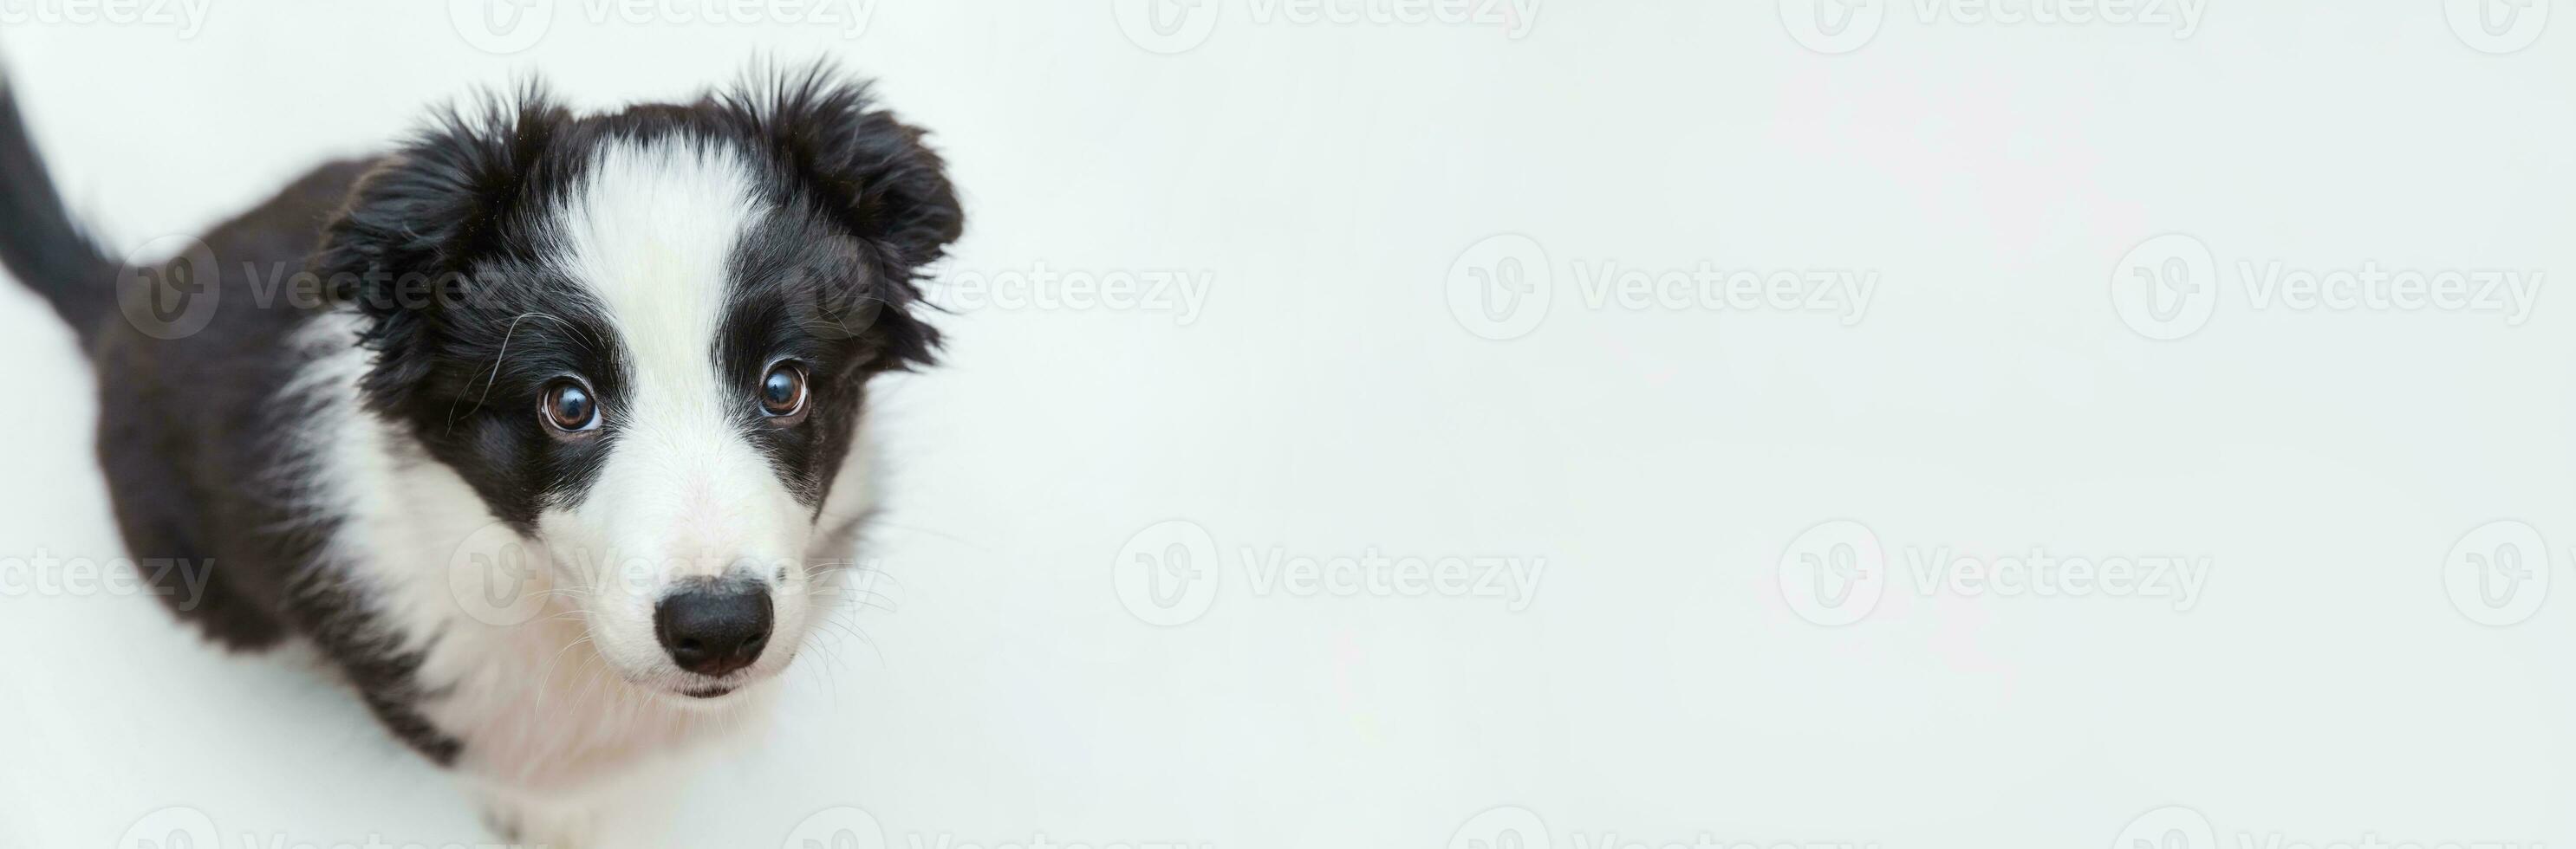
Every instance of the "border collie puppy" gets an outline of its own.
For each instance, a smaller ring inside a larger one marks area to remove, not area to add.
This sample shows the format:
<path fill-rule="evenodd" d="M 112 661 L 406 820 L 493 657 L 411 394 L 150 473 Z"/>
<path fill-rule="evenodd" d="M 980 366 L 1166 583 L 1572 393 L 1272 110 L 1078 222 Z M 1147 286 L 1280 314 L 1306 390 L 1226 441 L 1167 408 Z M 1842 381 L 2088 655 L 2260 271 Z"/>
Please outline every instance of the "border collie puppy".
<path fill-rule="evenodd" d="M 388 154 L 324 165 L 168 258 L 131 266 L 109 259 L 66 214 L 5 89 L 0 87 L 0 261 L 74 327 L 101 384 L 97 448 L 131 555 L 212 565 L 197 604 L 167 586 L 161 596 L 215 642 L 240 651 L 309 643 L 401 743 L 462 775 L 496 828 L 530 841 L 572 847 L 602 841 L 602 802 L 676 784 L 669 769 L 758 710 L 830 604 L 875 501 L 864 417 L 870 377 L 931 362 L 939 335 L 921 320 L 916 276 L 960 234 L 963 215 L 939 157 L 856 83 L 822 66 L 767 73 L 693 101 L 576 115 L 533 86 L 445 111 Z"/>

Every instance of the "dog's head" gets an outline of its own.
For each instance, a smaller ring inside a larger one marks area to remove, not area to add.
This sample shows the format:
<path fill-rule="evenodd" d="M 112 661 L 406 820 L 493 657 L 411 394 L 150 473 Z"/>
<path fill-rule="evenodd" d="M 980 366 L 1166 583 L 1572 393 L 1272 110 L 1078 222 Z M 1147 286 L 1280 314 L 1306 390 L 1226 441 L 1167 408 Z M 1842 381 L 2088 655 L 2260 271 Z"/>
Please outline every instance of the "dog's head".
<path fill-rule="evenodd" d="M 532 87 L 445 115 L 364 178 L 328 230 L 315 269 L 367 316 L 375 362 L 361 383 L 369 410 L 401 427 L 473 489 L 492 514 L 552 562 L 550 600 L 582 622 L 602 658 L 626 680 L 655 691 L 711 698 L 778 672 L 814 624 L 814 593 L 841 561 L 849 516 L 826 511 L 840 475 L 854 454 L 869 377 L 930 362 L 939 336 L 918 318 L 917 272 L 959 235 L 963 217 L 940 160 L 914 130 L 874 106 L 864 87 L 821 68 L 763 75 L 690 104 L 637 106 L 612 114 L 575 116 Z"/>

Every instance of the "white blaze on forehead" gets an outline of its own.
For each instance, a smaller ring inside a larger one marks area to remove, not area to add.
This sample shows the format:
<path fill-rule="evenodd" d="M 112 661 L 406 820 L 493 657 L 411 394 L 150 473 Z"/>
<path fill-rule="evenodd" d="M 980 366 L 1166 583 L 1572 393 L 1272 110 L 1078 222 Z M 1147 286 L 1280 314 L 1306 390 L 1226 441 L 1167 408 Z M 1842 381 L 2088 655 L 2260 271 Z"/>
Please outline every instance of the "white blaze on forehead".
<path fill-rule="evenodd" d="M 602 472 L 571 518 L 619 556 L 698 561 L 690 568 L 669 570 L 665 577 L 716 573 L 732 558 L 789 557 L 802 543 L 802 522 L 793 499 L 740 424 L 750 389 L 730 385 L 738 377 L 721 373 L 715 355 L 731 289 L 731 261 L 745 233 L 762 215 L 752 176 L 736 153 L 720 145 L 627 142 L 605 147 L 557 212 L 555 223 L 564 240 L 558 268 L 589 290 L 622 345 L 625 382 L 601 399 L 615 437 Z"/>
<path fill-rule="evenodd" d="M 708 377 L 715 335 L 724 315 L 732 253 L 759 213 L 747 168 L 730 148 L 667 142 L 643 144 L 615 143 L 598 154 L 590 171 L 562 205 L 557 222 L 568 244 L 562 269 L 597 295 L 626 341 L 638 378 Z"/>

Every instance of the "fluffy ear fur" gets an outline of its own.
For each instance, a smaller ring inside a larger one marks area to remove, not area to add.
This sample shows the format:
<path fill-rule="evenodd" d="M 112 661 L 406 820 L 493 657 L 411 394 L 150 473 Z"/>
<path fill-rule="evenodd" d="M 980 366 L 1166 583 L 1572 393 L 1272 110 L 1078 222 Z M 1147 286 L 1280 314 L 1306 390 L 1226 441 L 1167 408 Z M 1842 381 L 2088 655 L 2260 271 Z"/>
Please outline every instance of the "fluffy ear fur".
<path fill-rule="evenodd" d="M 512 217 L 527 214 L 541 180 L 531 173 L 568 114 L 532 82 L 510 95 L 487 95 L 474 104 L 445 110 L 360 181 L 344 209 L 329 225 L 316 268 L 339 285 L 372 315 L 392 305 L 371 297 L 395 276 L 457 273 L 479 258 L 528 252 L 532 247 L 505 245 L 499 237 Z"/>
<path fill-rule="evenodd" d="M 335 299 L 355 305 L 372 320 L 367 342 L 381 351 L 404 352 L 426 347 L 451 310 L 487 303 L 495 293 L 485 283 L 468 277 L 480 268 L 525 268 L 536 259 L 538 246 L 514 243 L 508 234 L 538 232 L 515 223 L 542 210 L 540 186 L 572 176 L 540 174 L 546 151 L 571 117 L 533 81 L 508 94 L 492 94 L 442 112 L 360 180 L 342 209 L 328 224 L 313 264 Z M 381 409 L 392 409 L 427 388 L 429 361 L 423 357 L 385 356 L 366 381 L 370 400 Z"/>
<path fill-rule="evenodd" d="M 925 265 L 939 259 L 962 232 L 963 214 L 941 158 L 923 143 L 924 131 L 905 124 L 875 104 L 865 84 L 844 77 L 830 63 L 816 63 L 798 69 L 758 69 L 735 88 L 713 95 L 707 103 L 786 172 L 781 183 L 793 187 L 789 202 L 802 204 L 857 237 L 864 248 L 865 274 L 844 297 L 858 309 L 831 315 L 834 323 L 850 327 L 874 347 L 874 366 L 900 369 L 932 363 L 940 339 L 937 332 L 913 314 L 924 306 L 916 279 Z"/>

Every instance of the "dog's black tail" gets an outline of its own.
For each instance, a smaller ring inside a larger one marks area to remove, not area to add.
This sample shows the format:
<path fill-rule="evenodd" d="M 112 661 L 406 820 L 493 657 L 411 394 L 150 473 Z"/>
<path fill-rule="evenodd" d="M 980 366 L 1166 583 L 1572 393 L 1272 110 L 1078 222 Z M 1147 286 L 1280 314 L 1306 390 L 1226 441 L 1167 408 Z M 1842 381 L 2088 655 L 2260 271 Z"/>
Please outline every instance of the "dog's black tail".
<path fill-rule="evenodd" d="M 72 219 L 52 181 L 19 114 L 12 85 L 0 75 L 0 266 L 44 298 L 87 344 L 103 326 L 109 312 L 115 311 L 113 284 L 117 264 L 104 254 Z"/>

